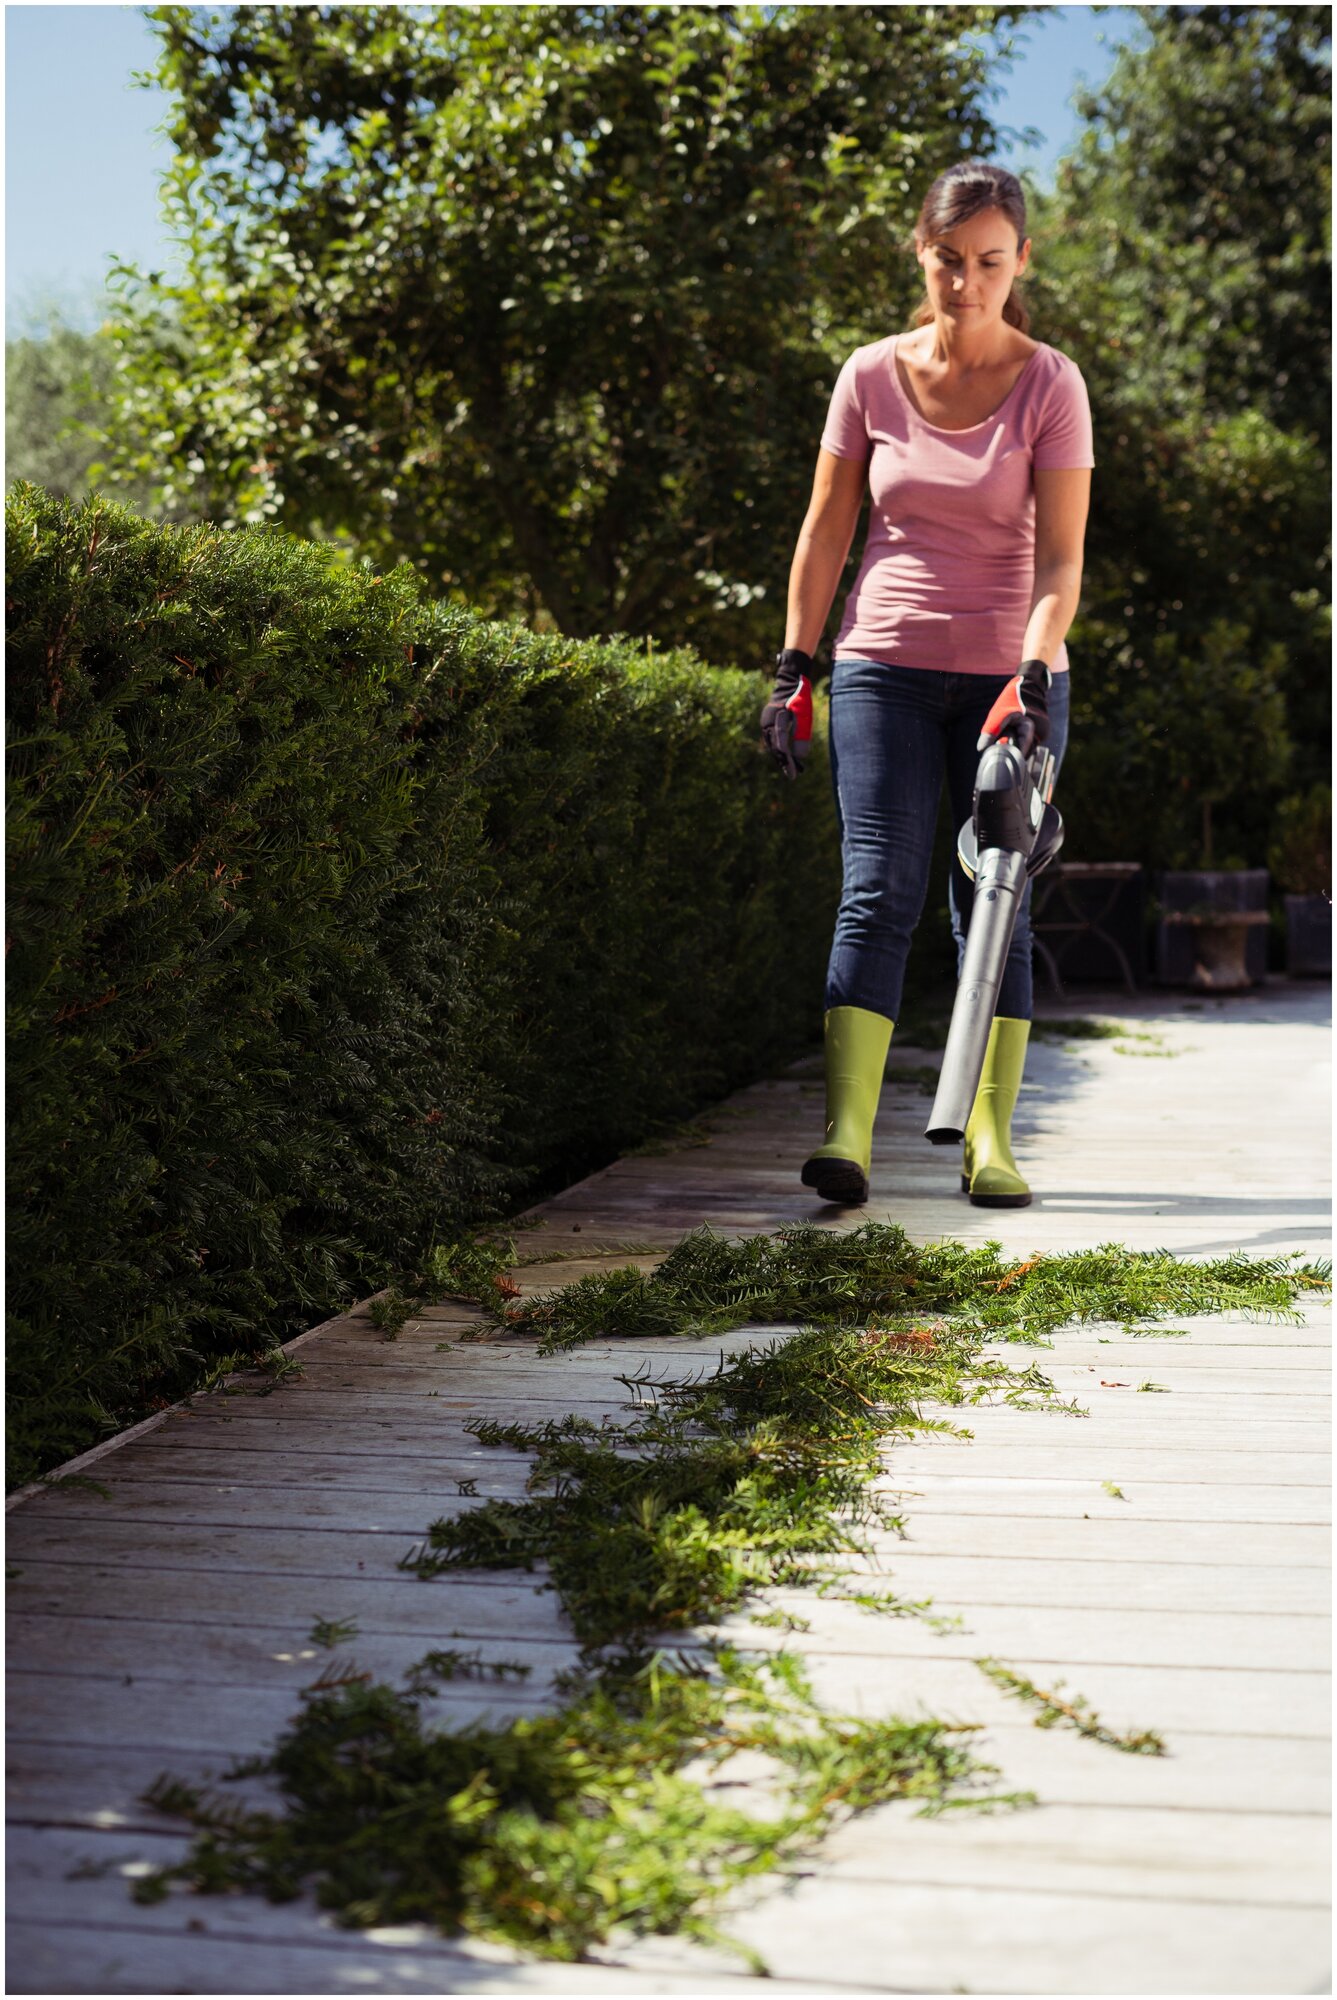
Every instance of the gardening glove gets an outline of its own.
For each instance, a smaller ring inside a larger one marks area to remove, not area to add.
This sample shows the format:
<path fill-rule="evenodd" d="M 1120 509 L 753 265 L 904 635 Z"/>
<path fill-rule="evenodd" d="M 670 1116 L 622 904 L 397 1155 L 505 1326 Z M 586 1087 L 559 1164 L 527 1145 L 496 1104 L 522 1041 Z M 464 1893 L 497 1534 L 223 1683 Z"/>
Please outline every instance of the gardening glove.
<path fill-rule="evenodd" d="M 1023 757 L 1028 756 L 1036 743 L 1044 743 L 1049 733 L 1047 694 L 1051 681 L 1050 669 L 1043 660 L 1033 659 L 1023 662 L 1015 679 L 1009 681 L 992 706 L 977 743 L 977 751 L 983 751 L 989 744 L 1005 735 L 1012 737 Z"/>
<path fill-rule="evenodd" d="M 811 746 L 813 711 L 811 678 L 813 663 L 809 655 L 798 649 L 783 649 L 777 656 L 775 685 L 770 698 L 762 710 L 760 721 L 762 740 L 786 776 L 792 779 L 800 775 Z"/>

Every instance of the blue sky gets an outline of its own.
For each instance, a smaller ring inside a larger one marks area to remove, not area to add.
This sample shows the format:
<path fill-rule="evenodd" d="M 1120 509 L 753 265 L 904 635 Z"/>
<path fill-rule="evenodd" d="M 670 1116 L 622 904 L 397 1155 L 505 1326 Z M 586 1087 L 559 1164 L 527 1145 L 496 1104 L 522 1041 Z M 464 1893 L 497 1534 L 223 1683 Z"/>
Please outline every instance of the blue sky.
<path fill-rule="evenodd" d="M 44 5 L 5 5 L 6 171 L 6 319 L 9 338 L 39 323 L 46 300 L 58 301 L 65 318 L 87 326 L 96 324 L 108 260 L 114 255 L 153 269 L 173 269 L 174 253 L 158 215 L 158 186 L 171 150 L 155 129 L 167 109 L 164 93 L 134 87 L 131 74 L 154 66 L 158 40 L 139 8 L 119 5 L 67 5 L 49 0 Z M 1043 179 L 1070 142 L 1077 124 L 1069 102 L 1080 79 L 1096 85 L 1108 74 L 1118 42 L 1145 38 L 1131 7 L 1055 6 L 1024 26 L 1025 45 L 991 109 L 999 125 L 1039 128 L 1044 140 L 1031 148 L 1006 143 L 1000 150 L 1006 164 L 1031 166 Z"/>

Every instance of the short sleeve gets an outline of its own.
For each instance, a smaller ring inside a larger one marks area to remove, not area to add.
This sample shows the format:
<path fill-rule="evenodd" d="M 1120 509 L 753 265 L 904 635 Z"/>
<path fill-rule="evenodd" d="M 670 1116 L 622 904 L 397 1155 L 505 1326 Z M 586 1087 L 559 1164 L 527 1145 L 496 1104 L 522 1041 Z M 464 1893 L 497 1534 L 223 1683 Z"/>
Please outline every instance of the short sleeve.
<path fill-rule="evenodd" d="M 820 442 L 822 448 L 839 457 L 863 461 L 868 457 L 869 441 L 855 373 L 856 355 L 851 355 L 841 368 L 830 402 L 826 421 Z"/>
<path fill-rule="evenodd" d="M 1032 447 L 1032 463 L 1035 468 L 1089 468 L 1094 466 L 1092 418 L 1086 386 L 1079 367 L 1064 356 L 1063 364 L 1058 370 L 1043 407 Z"/>

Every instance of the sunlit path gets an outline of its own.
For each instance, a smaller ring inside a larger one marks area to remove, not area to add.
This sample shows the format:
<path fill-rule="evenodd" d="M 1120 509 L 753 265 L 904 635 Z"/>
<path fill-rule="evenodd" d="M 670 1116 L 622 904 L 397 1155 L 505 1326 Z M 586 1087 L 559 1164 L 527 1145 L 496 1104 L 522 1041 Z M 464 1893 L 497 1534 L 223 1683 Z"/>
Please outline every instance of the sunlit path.
<path fill-rule="evenodd" d="M 897 1804 L 850 1822 L 795 1876 L 741 1900 L 724 1925 L 762 1950 L 782 1991 L 1319 1992 L 1327 1980 L 1329 1312 L 1324 1301 L 1298 1325 L 1189 1318 L 1177 1340 L 1084 1325 L 1035 1358 L 1086 1419 L 996 1406 L 959 1413 L 973 1440 L 916 1441 L 888 1455 L 886 1479 L 909 1529 L 884 1555 L 897 1589 L 963 1621 L 947 1633 L 804 1595 L 803 1651 L 823 1700 L 872 1714 L 917 1710 L 987 1725 L 980 1751 L 1042 1802 L 1030 1812 L 923 1819 Z M 302 1337 L 303 1379 L 277 1392 L 204 1396 L 88 1466 L 89 1480 L 24 1498 L 10 1514 L 10 1991 L 717 1993 L 748 1985 L 731 1961 L 661 1940 L 605 1953 L 606 1968 L 554 1966 L 412 1930 L 344 1932 L 312 1903 L 181 1896 L 140 1908 L 129 1883 L 184 1843 L 139 1797 L 161 1770 L 192 1780 L 264 1747 L 331 1656 L 308 1637 L 317 1620 L 355 1622 L 357 1665 L 392 1678 L 445 1635 L 534 1669 L 524 1686 L 447 1688 L 435 1704 L 443 1719 L 534 1710 L 575 1652 L 556 1599 L 520 1573 L 451 1576 L 426 1586 L 395 1563 L 468 1479 L 482 1496 L 520 1494 L 527 1462 L 465 1435 L 469 1416 L 620 1411 L 629 1347 L 597 1344 L 546 1361 L 515 1341 L 458 1342 L 476 1316 L 447 1305 L 426 1311 L 387 1346 L 361 1310 Z M 914 1238 L 998 1239 L 1017 1255 L 1111 1242 L 1197 1254 L 1327 1254 L 1328 989 L 1277 983 L 1226 1004 L 1144 996 L 1081 1006 L 1131 1024 L 1121 1039 L 1040 1042 L 1029 1065 L 1015 1136 L 1038 1197 L 1028 1211 L 976 1211 L 956 1192 L 955 1161 L 920 1138 L 928 1103 L 914 1077 L 887 1088 L 875 1143 L 870 1219 L 899 1221 Z M 623 1161 L 540 1206 L 515 1274 L 528 1293 L 674 1240 L 702 1222 L 740 1234 L 809 1218 L 848 1228 L 851 1216 L 813 1207 L 796 1171 L 821 1117 L 820 1078 L 813 1062 L 736 1095 L 685 1145 Z M 1167 1757 L 1126 1756 L 1062 1730 L 1041 1730 L 974 1666 L 982 1655 L 1089 1703 L 1112 1728 L 1161 1731 Z M 893 1043 L 892 1071 L 931 1067 L 930 1052 Z M 682 1343 L 637 1341 L 634 1356 L 682 1357 Z M 742 1333 L 692 1349 L 694 1361 L 747 1343 Z M 773 1642 L 740 1617 L 725 1629 L 751 1644 Z"/>

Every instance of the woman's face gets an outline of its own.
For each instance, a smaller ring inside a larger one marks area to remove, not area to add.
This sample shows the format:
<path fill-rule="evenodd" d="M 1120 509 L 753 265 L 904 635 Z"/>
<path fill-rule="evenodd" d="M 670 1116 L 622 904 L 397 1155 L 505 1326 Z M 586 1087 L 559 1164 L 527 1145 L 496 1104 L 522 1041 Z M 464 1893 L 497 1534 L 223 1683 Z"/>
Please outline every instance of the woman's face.
<path fill-rule="evenodd" d="M 1030 238 L 1018 247 L 1014 228 L 1000 208 L 982 211 L 958 227 L 926 242 L 916 238 L 916 257 L 925 275 L 929 300 L 938 316 L 964 326 L 981 327 L 1000 320 L 1014 279 L 1024 271 L 1029 260 Z"/>

